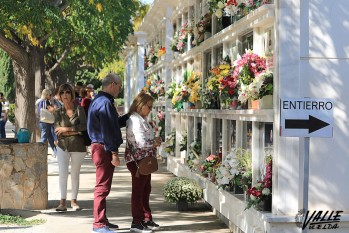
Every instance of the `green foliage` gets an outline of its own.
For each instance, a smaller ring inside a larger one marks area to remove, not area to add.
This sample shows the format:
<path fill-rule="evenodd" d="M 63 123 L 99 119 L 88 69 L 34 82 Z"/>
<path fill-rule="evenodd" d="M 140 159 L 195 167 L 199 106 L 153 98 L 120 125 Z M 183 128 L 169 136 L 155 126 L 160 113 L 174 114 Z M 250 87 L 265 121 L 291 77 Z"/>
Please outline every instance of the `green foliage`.
<path fill-rule="evenodd" d="M 173 179 L 168 181 L 164 186 L 163 190 L 164 190 L 163 194 L 165 198 L 166 201 L 170 202 L 175 203 L 180 200 L 185 200 L 188 202 L 193 203 L 201 199 L 202 197 L 202 190 L 200 186 L 195 182 L 197 181 L 184 177 L 177 177 Z"/>
<path fill-rule="evenodd" d="M 252 182 L 252 155 L 251 151 L 246 149 L 240 148 L 235 148 L 234 152 L 236 156 L 235 161 L 235 168 L 238 172 L 238 173 L 234 178 L 234 182 L 239 186 L 245 190 L 251 186 Z"/>
<path fill-rule="evenodd" d="M 185 131 L 184 130 L 182 140 L 180 142 L 180 151 L 186 151 L 187 149 L 187 132 Z"/>
<path fill-rule="evenodd" d="M 10 102 L 14 102 L 15 98 L 15 88 L 14 75 L 13 71 L 12 62 L 10 58 L 6 52 L 0 49 L 0 92 L 4 93 L 6 99 Z"/>
<path fill-rule="evenodd" d="M 65 57 L 59 63 L 61 68 L 67 72 L 82 69 L 87 66 L 98 68 L 118 57 L 119 52 L 123 47 L 125 41 L 129 34 L 133 32 L 133 26 L 131 20 L 137 12 L 138 0 L 98 1 L 91 0 L 87 1 L 74 0 L 70 1 L 38 1 L 26 0 L 22 1 L 0 0 L 0 13 L 1 17 L 0 22 L 0 33 L 9 39 L 26 49 L 32 46 L 44 47 L 45 51 L 45 62 L 48 69 L 58 62 L 60 58 Z M 4 47 L 4 45 L 7 41 L 0 39 L 0 47 Z"/>
<path fill-rule="evenodd" d="M 268 95 L 273 95 L 273 73 L 269 72 L 262 74 L 262 77 L 264 81 L 263 84 L 260 89 L 259 94 L 259 98 L 263 98 L 261 97 Z"/>
<path fill-rule="evenodd" d="M 124 104 L 124 99 L 122 98 L 119 98 L 115 99 L 115 102 L 116 106 L 123 106 Z"/>
<path fill-rule="evenodd" d="M 13 225 L 28 226 L 42 224 L 46 222 L 46 220 L 44 219 L 39 219 L 27 220 L 19 216 L 7 215 L 0 214 L 0 226 L 1 224 L 6 225 Z"/>
<path fill-rule="evenodd" d="M 15 109 L 15 104 L 10 104 L 9 107 L 8 115 L 8 119 L 11 123 L 15 124 L 15 113 L 14 115 Z"/>

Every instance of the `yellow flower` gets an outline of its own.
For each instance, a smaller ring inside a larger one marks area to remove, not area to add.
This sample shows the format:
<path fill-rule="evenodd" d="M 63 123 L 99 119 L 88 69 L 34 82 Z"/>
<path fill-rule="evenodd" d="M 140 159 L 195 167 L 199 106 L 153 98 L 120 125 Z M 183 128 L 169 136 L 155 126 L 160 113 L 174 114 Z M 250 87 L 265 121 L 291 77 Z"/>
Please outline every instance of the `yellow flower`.
<path fill-rule="evenodd" d="M 96 6 L 96 7 L 98 11 L 98 12 L 102 12 L 103 8 L 102 4 L 101 3 L 97 3 Z"/>
<path fill-rule="evenodd" d="M 230 69 L 230 65 L 228 64 L 221 64 L 220 66 L 219 64 L 219 69 L 224 70 L 229 70 Z"/>

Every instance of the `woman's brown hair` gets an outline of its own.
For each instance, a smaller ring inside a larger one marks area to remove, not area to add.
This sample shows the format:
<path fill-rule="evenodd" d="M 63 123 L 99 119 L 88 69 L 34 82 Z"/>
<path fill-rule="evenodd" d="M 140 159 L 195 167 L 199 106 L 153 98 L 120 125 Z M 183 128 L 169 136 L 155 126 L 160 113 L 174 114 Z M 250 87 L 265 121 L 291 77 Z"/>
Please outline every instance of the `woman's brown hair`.
<path fill-rule="evenodd" d="M 128 114 L 130 115 L 134 113 L 135 112 L 140 113 L 142 109 L 146 104 L 150 102 L 152 103 L 156 100 L 151 96 L 143 92 L 141 92 L 136 96 L 131 105 Z"/>
<path fill-rule="evenodd" d="M 74 103 L 75 99 L 75 93 L 73 88 L 70 84 L 66 83 L 61 85 L 60 84 L 58 91 L 60 98 L 62 94 L 62 92 L 66 91 L 70 91 L 71 93 L 72 100 Z"/>

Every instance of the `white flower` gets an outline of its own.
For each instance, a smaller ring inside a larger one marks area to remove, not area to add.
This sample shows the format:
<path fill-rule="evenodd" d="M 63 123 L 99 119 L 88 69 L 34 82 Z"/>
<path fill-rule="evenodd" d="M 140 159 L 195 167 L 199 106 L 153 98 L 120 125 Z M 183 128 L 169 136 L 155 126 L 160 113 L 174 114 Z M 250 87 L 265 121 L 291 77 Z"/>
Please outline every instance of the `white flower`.
<path fill-rule="evenodd" d="M 256 197 L 254 195 L 250 195 L 250 197 L 252 201 L 256 200 Z"/>
<path fill-rule="evenodd" d="M 262 190 L 262 194 L 265 195 L 270 195 L 271 192 L 269 188 L 265 188 Z"/>
<path fill-rule="evenodd" d="M 226 177 L 222 177 L 221 182 L 221 184 L 229 184 L 230 180 Z"/>
<path fill-rule="evenodd" d="M 220 1 L 220 3 L 219 1 L 217 5 L 219 9 L 222 9 L 226 6 L 223 4 L 224 3 Z"/>
<path fill-rule="evenodd" d="M 215 13 L 215 14 L 217 18 L 221 18 L 223 14 L 221 9 L 217 9 Z"/>

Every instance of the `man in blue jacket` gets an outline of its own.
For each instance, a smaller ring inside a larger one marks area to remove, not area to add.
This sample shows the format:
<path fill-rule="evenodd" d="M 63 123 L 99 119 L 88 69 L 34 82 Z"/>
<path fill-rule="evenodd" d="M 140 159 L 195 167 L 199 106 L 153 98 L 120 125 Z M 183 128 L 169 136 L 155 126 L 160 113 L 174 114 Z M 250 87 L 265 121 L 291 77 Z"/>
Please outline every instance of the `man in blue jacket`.
<path fill-rule="evenodd" d="M 114 98 L 116 98 L 122 89 L 122 81 L 120 77 L 113 73 L 109 73 L 102 81 L 102 89 L 94 99 L 89 108 L 88 113 L 88 133 L 92 142 L 91 149 L 92 155 L 92 159 L 96 167 L 96 184 L 94 192 L 94 220 L 92 232 L 109 233 L 116 233 L 108 228 L 118 228 L 117 225 L 109 223 L 106 214 L 106 199 L 111 189 L 112 180 L 115 167 L 120 165 L 120 161 L 118 155 L 118 149 L 123 142 L 120 127 L 125 127 L 129 116 L 126 114 L 120 117 L 118 114 L 114 104 Z"/>

